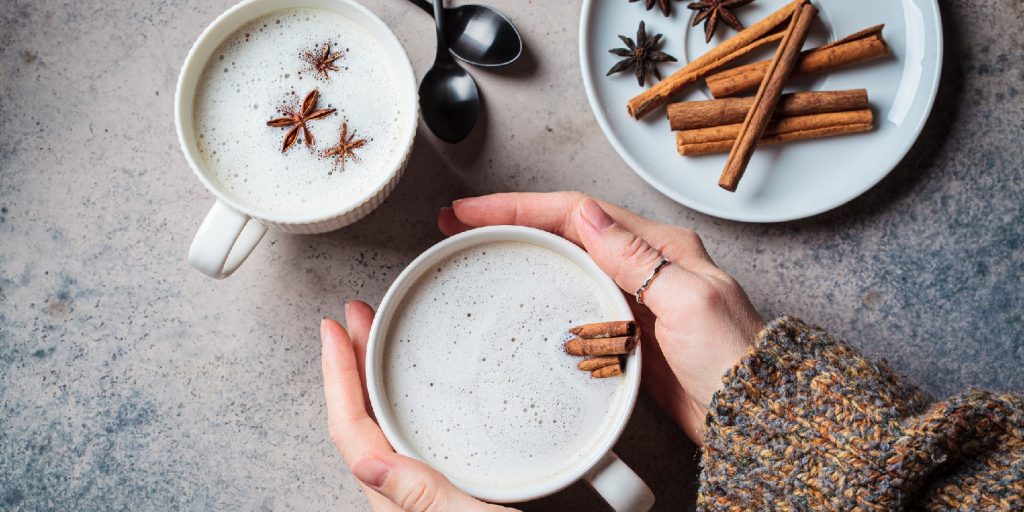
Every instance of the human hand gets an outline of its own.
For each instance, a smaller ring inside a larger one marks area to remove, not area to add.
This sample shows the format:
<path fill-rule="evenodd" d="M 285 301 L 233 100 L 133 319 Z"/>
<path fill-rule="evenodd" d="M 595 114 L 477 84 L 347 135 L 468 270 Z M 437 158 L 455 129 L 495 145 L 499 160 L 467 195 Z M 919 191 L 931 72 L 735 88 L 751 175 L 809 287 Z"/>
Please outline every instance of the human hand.
<path fill-rule="evenodd" d="M 374 314 L 369 305 L 353 300 L 345 305 L 345 314 L 349 332 L 334 320 L 324 319 L 321 324 L 322 362 L 330 438 L 362 486 L 373 509 L 378 512 L 389 511 L 420 512 L 492 512 L 512 509 L 487 504 L 473 498 L 458 489 L 440 473 L 424 463 L 395 453 L 369 410 L 366 390 L 364 365 L 367 341 Z"/>
<path fill-rule="evenodd" d="M 440 212 L 438 226 L 448 236 L 473 228 L 492 225 L 519 225 L 539 228 L 559 235 L 583 247 L 595 261 L 630 297 L 642 334 L 644 387 L 695 443 L 702 443 L 702 425 L 714 392 L 721 388 L 723 375 L 745 355 L 763 323 L 738 283 L 714 264 L 697 235 L 689 229 L 654 222 L 614 205 L 598 202 L 580 193 L 561 192 L 557 193 L 506 193 L 459 200 Z M 662 257 L 673 263 L 662 269 L 643 295 L 644 305 L 633 304 L 632 295 L 649 276 Z"/>

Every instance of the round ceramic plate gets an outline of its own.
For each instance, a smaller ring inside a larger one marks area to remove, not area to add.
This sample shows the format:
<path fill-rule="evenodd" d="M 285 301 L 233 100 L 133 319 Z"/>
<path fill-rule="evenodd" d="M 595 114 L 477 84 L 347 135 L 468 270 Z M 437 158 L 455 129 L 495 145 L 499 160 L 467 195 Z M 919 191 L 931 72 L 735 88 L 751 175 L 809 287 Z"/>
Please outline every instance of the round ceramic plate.
<path fill-rule="evenodd" d="M 704 42 L 703 26 L 691 27 L 692 14 L 684 2 L 672 1 L 673 15 L 666 19 L 657 8 L 647 12 L 643 3 L 623 0 L 584 0 L 580 26 L 580 54 L 584 85 L 595 116 L 614 148 L 633 170 L 655 188 L 683 205 L 713 216 L 746 222 L 779 222 L 808 217 L 842 205 L 874 186 L 900 162 L 917 138 L 931 110 L 938 86 L 942 57 L 942 32 L 937 0 L 813 0 L 820 12 L 804 48 L 812 48 L 878 24 L 885 24 L 883 35 L 893 50 L 891 57 L 822 75 L 792 79 L 786 91 L 867 89 L 875 118 L 875 131 L 757 148 L 735 194 L 716 186 L 727 155 L 679 156 L 663 107 L 637 122 L 626 113 L 626 101 L 642 91 L 631 71 L 605 77 L 606 72 L 620 59 L 607 50 L 623 46 L 617 34 L 634 38 L 640 21 L 646 21 L 648 34 L 664 33 L 662 49 L 680 61 L 658 66 L 665 77 L 737 32 L 721 23 L 710 45 Z M 759 0 L 734 12 L 747 27 L 785 5 L 790 0 Z M 711 99 L 702 81 L 681 91 L 678 101 Z M 770 59 L 775 45 L 742 61 Z"/>

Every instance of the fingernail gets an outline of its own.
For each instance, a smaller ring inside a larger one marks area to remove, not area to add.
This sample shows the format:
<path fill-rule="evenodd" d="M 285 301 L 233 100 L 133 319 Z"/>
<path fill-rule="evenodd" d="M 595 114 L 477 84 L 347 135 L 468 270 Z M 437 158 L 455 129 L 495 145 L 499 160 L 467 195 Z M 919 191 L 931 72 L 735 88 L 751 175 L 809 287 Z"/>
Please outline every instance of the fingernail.
<path fill-rule="evenodd" d="M 581 213 L 585 220 L 596 230 L 604 230 L 612 225 L 615 221 L 593 200 L 588 198 L 583 201 L 581 208 Z"/>
<path fill-rule="evenodd" d="M 352 300 L 349 300 L 344 302 L 344 309 L 346 316 L 347 317 L 350 311 L 351 305 Z"/>
<path fill-rule="evenodd" d="M 452 204 L 453 207 L 459 204 L 464 201 L 466 200 L 464 199 L 457 199 L 453 201 Z"/>
<path fill-rule="evenodd" d="M 358 461 L 352 468 L 353 474 L 363 483 L 375 489 L 381 488 L 385 482 L 390 471 L 390 467 L 379 459 L 373 456 L 367 456 Z"/>
<path fill-rule="evenodd" d="M 328 318 L 327 317 L 323 317 L 321 321 L 320 328 L 320 333 L 322 338 L 324 338 L 326 334 Z"/>

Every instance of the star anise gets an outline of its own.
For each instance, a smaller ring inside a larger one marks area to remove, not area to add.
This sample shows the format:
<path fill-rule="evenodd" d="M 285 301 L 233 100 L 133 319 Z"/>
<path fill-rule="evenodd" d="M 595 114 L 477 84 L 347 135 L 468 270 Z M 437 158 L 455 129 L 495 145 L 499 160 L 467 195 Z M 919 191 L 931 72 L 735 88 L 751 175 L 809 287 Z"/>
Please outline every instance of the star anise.
<path fill-rule="evenodd" d="M 324 79 L 329 79 L 328 71 L 338 71 L 340 68 L 334 64 L 344 54 L 341 52 L 330 53 L 331 44 L 325 42 L 322 52 L 316 50 L 304 52 L 303 59 L 309 63 L 313 70 L 322 75 Z"/>
<path fill-rule="evenodd" d="M 737 31 L 743 30 L 743 25 L 730 10 L 744 6 L 753 2 L 755 0 L 702 0 L 688 4 L 688 8 L 697 11 L 691 26 L 697 26 L 702 20 L 705 24 L 704 28 L 705 32 L 706 42 L 710 42 L 717 28 L 719 19 Z"/>
<path fill-rule="evenodd" d="M 669 17 L 671 14 L 671 7 L 670 0 L 645 0 L 645 5 L 647 10 L 651 10 L 655 5 L 659 6 L 664 16 Z M 631 4 L 640 0 L 629 0 Z"/>
<path fill-rule="evenodd" d="M 635 42 L 631 38 L 621 35 L 617 36 L 626 44 L 627 48 L 615 48 L 608 51 L 613 54 L 625 58 L 613 66 L 608 72 L 606 76 L 626 70 L 633 67 L 639 85 L 644 86 L 647 76 L 652 74 L 660 81 L 662 77 L 655 63 L 668 62 L 677 62 L 675 58 L 657 49 L 663 34 L 657 34 L 652 37 L 647 34 L 644 22 L 640 22 Z"/>
<path fill-rule="evenodd" d="M 335 112 L 335 109 L 325 109 L 315 110 L 319 95 L 318 90 L 315 89 L 306 95 L 299 109 L 283 110 L 284 117 L 276 118 L 266 122 L 269 127 L 292 127 L 285 135 L 281 152 L 285 152 L 296 142 L 300 128 L 303 133 L 305 144 L 311 148 L 314 143 L 314 137 L 307 126 L 307 122 L 325 117 Z"/>
<path fill-rule="evenodd" d="M 335 159 L 335 169 L 340 165 L 342 171 L 344 171 L 346 161 L 350 159 L 354 161 L 360 160 L 354 151 L 366 145 L 367 139 L 356 139 L 356 131 L 348 132 L 347 120 L 342 125 L 338 144 L 336 146 L 329 148 L 322 153 L 325 158 L 332 157 Z"/>

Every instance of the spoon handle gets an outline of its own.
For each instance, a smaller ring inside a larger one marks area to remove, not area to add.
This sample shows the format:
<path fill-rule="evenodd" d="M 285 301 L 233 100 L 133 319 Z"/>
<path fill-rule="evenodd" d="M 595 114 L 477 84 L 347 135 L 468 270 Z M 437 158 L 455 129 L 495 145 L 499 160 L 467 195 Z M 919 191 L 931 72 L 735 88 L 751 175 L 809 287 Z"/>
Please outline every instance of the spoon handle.
<path fill-rule="evenodd" d="M 436 62 L 447 62 L 452 60 L 445 37 L 444 27 L 443 0 L 433 0 L 433 13 L 435 22 L 437 42 L 436 53 Z"/>
<path fill-rule="evenodd" d="M 424 0 L 408 0 L 419 7 L 427 13 L 433 16 L 434 12 L 431 2 Z"/>

